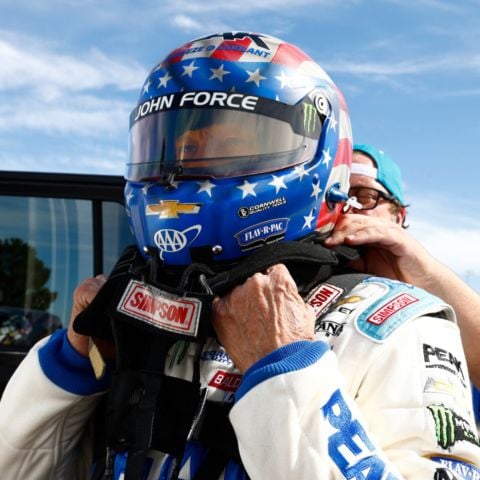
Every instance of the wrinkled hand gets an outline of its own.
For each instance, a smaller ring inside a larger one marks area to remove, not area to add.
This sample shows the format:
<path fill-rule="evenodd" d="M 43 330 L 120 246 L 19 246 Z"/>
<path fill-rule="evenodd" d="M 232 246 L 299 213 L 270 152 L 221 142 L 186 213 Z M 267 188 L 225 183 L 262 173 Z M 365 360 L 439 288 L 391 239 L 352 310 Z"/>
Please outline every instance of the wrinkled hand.
<path fill-rule="evenodd" d="M 347 214 L 340 219 L 331 238 L 325 241 L 325 246 L 332 247 L 343 243 L 350 245 L 367 245 L 366 251 L 362 261 L 351 266 L 361 271 L 394 279 L 398 279 L 419 287 L 443 299 L 454 308 L 460 329 L 470 375 L 477 386 L 480 387 L 480 356 L 478 352 L 478 338 L 480 338 L 480 296 L 447 267 L 428 253 L 408 232 L 389 220 L 376 217 L 352 214 Z"/>
<path fill-rule="evenodd" d="M 74 291 L 72 308 L 69 326 L 67 332 L 68 339 L 77 352 L 88 358 L 89 344 L 89 337 L 75 332 L 73 328 L 73 323 L 78 314 L 84 310 L 91 302 L 108 278 L 104 274 L 94 277 L 85 279 Z M 114 356 L 114 346 L 105 341 L 95 339 L 95 343 L 105 358 Z"/>
<path fill-rule="evenodd" d="M 239 370 L 243 372 L 256 362 L 271 352 L 282 346 L 301 340 L 312 340 L 314 336 L 315 315 L 311 306 L 305 303 L 299 294 L 295 283 L 284 265 L 279 264 L 271 267 L 264 273 L 258 273 L 247 279 L 244 284 L 236 287 L 228 294 L 221 298 L 216 298 L 213 303 L 213 324 L 220 341 L 225 348 Z"/>
<path fill-rule="evenodd" d="M 361 259 L 353 263 L 352 267 L 360 271 L 402 281 L 426 288 L 429 280 L 429 268 L 435 261 L 422 245 L 417 241 L 399 225 L 388 219 L 361 215 L 347 214 L 339 219 L 332 235 L 324 243 L 328 248 L 342 244 L 357 246 L 361 245 L 366 247 Z"/>

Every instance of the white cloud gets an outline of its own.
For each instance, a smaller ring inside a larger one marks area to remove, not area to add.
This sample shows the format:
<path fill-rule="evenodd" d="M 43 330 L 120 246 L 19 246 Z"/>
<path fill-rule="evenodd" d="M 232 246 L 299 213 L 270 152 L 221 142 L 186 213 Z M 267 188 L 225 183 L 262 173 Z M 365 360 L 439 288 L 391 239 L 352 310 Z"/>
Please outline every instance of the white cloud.
<path fill-rule="evenodd" d="M 480 274 L 480 259 L 478 255 L 473 255 L 476 250 L 475 246 L 480 245 L 480 225 L 475 229 L 456 226 L 453 219 L 449 219 L 449 224 L 445 225 L 436 224 L 426 218 L 417 218 L 412 225 L 412 234 L 435 256 L 459 274 L 463 275 L 466 271 L 471 270 Z"/>
<path fill-rule="evenodd" d="M 200 0 L 196 1 L 192 0 L 176 0 L 167 6 L 171 11 L 193 13 L 199 15 L 214 12 L 228 13 L 234 11 L 236 16 L 251 16 L 253 12 L 268 10 L 281 14 L 284 10 L 291 11 L 292 7 L 292 0 L 270 0 L 267 2 L 259 2 L 255 0 L 243 0 L 240 9 L 238 4 L 234 2 L 226 2 L 223 0 L 211 0 L 207 2 Z M 338 6 L 337 0 L 295 0 L 295 8 L 309 5 L 322 6 Z"/>
<path fill-rule="evenodd" d="M 72 134 L 82 136 L 88 135 L 97 137 L 128 131 L 128 115 L 134 104 L 120 99 L 139 90 L 146 74 L 144 68 L 134 62 L 114 60 L 98 50 L 91 50 L 82 56 L 58 53 L 50 46 L 45 45 L 33 38 L 16 35 L 10 32 L 0 31 L 0 113 L 0 131 L 20 131 L 24 129 L 40 131 L 50 134 Z"/>
<path fill-rule="evenodd" d="M 182 14 L 175 15 L 172 22 L 174 26 L 179 28 L 183 31 L 188 33 L 192 32 L 203 35 L 210 32 L 218 32 L 229 31 L 233 29 L 222 22 L 216 21 L 210 18 L 208 20 L 208 26 L 207 28 L 204 20 L 195 15 L 188 16 L 182 13 Z"/>
<path fill-rule="evenodd" d="M 475 96 L 479 96 L 480 94 L 480 88 L 474 88 L 470 89 L 467 89 L 452 91 L 447 92 L 442 95 L 456 96 L 461 97 L 465 96 L 468 97 Z"/>
<path fill-rule="evenodd" d="M 123 61 L 116 61 L 108 57 L 100 51 L 94 49 L 90 51 L 81 58 L 77 56 L 69 56 L 50 51 L 40 50 L 22 45 L 17 45 L 0 38 L 0 86 L 0 90 L 18 90 L 26 88 L 31 90 L 52 92 L 58 90 L 59 94 L 63 92 L 80 91 L 90 89 L 98 89 L 109 86 L 122 91 L 134 89 L 138 89 L 145 75 L 144 68 L 133 62 Z M 37 40 L 31 39 L 30 44 L 35 45 Z"/>
<path fill-rule="evenodd" d="M 328 63 L 324 62 L 324 66 L 328 71 L 368 77 L 372 75 L 384 76 L 419 75 L 438 71 L 444 73 L 447 71 L 458 73 L 459 70 L 467 71 L 480 71 L 480 55 L 460 55 L 456 53 L 448 55 L 445 54 L 438 58 L 420 58 L 414 61 L 408 60 L 403 61 L 385 62 L 378 61 L 374 62 L 369 61 L 363 62 L 359 61 L 351 62 L 347 61 L 333 62 Z"/>
<path fill-rule="evenodd" d="M 179 27 L 184 30 L 191 31 L 202 31 L 204 27 L 203 27 L 202 23 L 197 21 L 192 18 L 182 14 L 178 15 L 175 15 L 173 19 L 173 24 Z"/>
<path fill-rule="evenodd" d="M 99 148 L 94 150 L 83 151 L 77 155 L 73 154 L 68 155 L 50 154 L 38 154 L 15 156 L 7 155 L 0 152 L 0 163 L 3 170 L 11 170 L 72 173 L 102 174 L 123 175 L 125 168 L 126 158 L 127 154 L 125 150 L 110 148 Z"/>
<path fill-rule="evenodd" d="M 457 201 L 453 210 L 451 204 L 447 204 L 445 197 L 430 195 L 426 197 L 412 198 L 409 219 L 409 232 L 426 247 L 429 252 L 463 278 L 471 283 L 473 287 L 480 291 L 480 255 L 476 254 L 480 241 L 480 219 L 477 215 L 478 206 Z"/>
<path fill-rule="evenodd" d="M 463 14 L 467 10 L 468 6 L 468 2 L 454 2 L 442 0 L 417 0 L 414 2 L 406 2 L 403 0 L 390 0 L 390 4 L 391 3 L 407 8 L 419 8 L 434 9 L 450 13 Z M 473 0 L 473 6 L 479 6 L 475 4 L 476 0 Z"/>
<path fill-rule="evenodd" d="M 15 132 L 24 129 L 39 131 L 49 134 L 56 134 L 99 137 L 120 134 L 128 135 L 128 117 L 132 106 L 127 102 L 108 100 L 86 95 L 77 95 L 55 101 L 45 101 L 34 99 L 19 98 L 16 102 L 12 102 L 0 104 L 0 132 Z"/>

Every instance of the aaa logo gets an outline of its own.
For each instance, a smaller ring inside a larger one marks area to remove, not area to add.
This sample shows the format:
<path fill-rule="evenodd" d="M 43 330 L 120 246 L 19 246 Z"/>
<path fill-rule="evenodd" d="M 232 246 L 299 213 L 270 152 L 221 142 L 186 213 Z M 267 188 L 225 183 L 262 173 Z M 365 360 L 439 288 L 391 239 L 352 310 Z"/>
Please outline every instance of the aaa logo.
<path fill-rule="evenodd" d="M 171 229 L 163 229 L 156 232 L 154 236 L 154 241 L 160 252 L 160 257 L 163 261 L 163 253 L 175 253 L 184 249 L 188 245 L 195 241 L 202 229 L 201 225 L 194 225 L 182 231 Z"/>

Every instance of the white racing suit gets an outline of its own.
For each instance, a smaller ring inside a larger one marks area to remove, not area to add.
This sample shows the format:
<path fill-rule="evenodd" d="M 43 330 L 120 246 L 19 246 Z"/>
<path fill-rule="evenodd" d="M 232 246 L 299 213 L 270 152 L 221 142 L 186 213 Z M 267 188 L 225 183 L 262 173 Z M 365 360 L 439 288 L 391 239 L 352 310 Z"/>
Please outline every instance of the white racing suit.
<path fill-rule="evenodd" d="M 317 341 L 293 343 L 273 352 L 252 366 L 242 379 L 222 347 L 212 338 L 205 345 L 200 359 L 201 382 L 208 390 L 209 399 L 221 402 L 236 401 L 230 413 L 244 467 L 233 461 L 228 462 L 220 478 L 227 480 L 288 479 L 480 479 L 480 450 L 475 431 L 466 363 L 452 309 L 438 299 L 419 289 L 400 283 L 372 277 L 365 280 L 348 292 L 326 282 L 313 289 L 306 299 L 317 312 Z M 88 360 L 76 354 L 66 339 L 65 331 L 61 331 L 34 347 L 11 379 L 0 404 L 0 471 L 3 479 L 88 479 L 91 466 L 92 429 L 88 428 L 94 407 L 107 387 L 108 380 L 96 381 Z M 149 480 L 168 479 L 171 467 L 171 457 L 151 450 L 145 466 L 145 478 Z M 205 454 L 203 446 L 191 441 L 186 447 L 178 478 L 192 479 Z M 193 361 L 190 349 L 183 359 L 168 357 L 166 364 L 166 374 L 189 379 L 192 375 Z M 114 479 L 121 479 L 126 458 L 116 455 Z"/>

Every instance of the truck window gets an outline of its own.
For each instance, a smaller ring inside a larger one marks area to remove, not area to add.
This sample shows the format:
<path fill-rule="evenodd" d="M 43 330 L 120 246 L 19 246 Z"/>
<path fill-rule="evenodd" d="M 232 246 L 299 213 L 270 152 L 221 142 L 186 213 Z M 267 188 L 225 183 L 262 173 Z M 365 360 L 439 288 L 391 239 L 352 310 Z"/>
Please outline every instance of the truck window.
<path fill-rule="evenodd" d="M 94 272 L 94 228 L 98 228 L 93 213 L 93 201 L 85 199 L 14 196 L 0 196 L 0 349 L 27 350 L 39 339 L 68 324 L 74 288 L 85 278 L 99 272 Z M 101 201 L 101 225 L 103 240 L 102 270 L 108 273 L 124 248 L 133 241 L 123 206 L 117 202 Z"/>
<path fill-rule="evenodd" d="M 109 273 L 118 259 L 121 253 L 127 245 L 134 243 L 134 238 L 129 226 L 126 214 L 123 206 L 115 202 L 103 201 L 102 204 L 103 243 L 103 265 L 102 272 Z"/>

